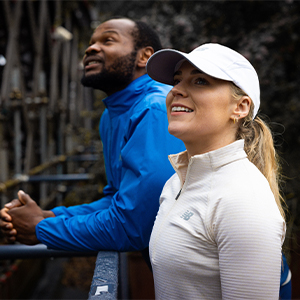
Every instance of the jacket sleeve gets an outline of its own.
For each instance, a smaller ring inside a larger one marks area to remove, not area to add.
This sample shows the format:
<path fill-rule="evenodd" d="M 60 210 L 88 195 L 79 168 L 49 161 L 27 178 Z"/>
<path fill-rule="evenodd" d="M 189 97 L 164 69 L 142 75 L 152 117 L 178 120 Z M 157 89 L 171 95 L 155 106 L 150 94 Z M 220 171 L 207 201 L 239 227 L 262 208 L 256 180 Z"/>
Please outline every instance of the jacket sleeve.
<path fill-rule="evenodd" d="M 56 217 L 44 219 L 36 227 L 37 238 L 49 247 L 54 249 L 77 250 L 109 250 L 126 251 L 141 250 L 148 246 L 150 236 L 154 221 L 159 205 L 159 197 L 164 184 L 174 172 L 168 161 L 168 154 L 178 152 L 184 149 L 182 142 L 168 133 L 166 112 L 157 109 L 148 109 L 139 114 L 132 117 L 124 145 L 121 152 L 122 165 L 121 184 L 119 189 L 106 204 L 111 204 L 106 208 L 101 210 L 101 202 L 92 203 L 80 208 L 77 215 L 69 214 L 61 214 Z M 88 214 L 80 214 L 84 211 Z"/>
<path fill-rule="evenodd" d="M 52 211 L 55 215 L 56 216 L 63 216 L 70 217 L 78 215 L 83 215 L 92 213 L 96 211 L 106 209 L 111 205 L 112 198 L 111 194 L 106 196 L 98 200 L 88 204 L 84 204 L 76 205 L 68 207 L 62 206 L 55 207 Z"/>

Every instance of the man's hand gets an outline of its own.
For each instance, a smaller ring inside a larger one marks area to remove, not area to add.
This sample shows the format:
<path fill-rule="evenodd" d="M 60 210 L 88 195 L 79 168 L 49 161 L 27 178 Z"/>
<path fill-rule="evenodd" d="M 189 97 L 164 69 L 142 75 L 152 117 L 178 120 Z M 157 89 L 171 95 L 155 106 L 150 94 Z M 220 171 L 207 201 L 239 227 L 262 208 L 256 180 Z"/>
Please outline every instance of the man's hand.
<path fill-rule="evenodd" d="M 5 238 L 10 242 L 14 242 L 16 239 L 16 233 L 17 233 L 15 229 L 13 229 L 13 224 L 10 222 L 12 221 L 11 217 L 8 213 L 9 209 L 23 205 L 19 199 L 15 199 L 10 202 L 6 204 L 5 204 L 4 208 L 0 210 L 0 228 Z"/>
<path fill-rule="evenodd" d="M 15 234 L 15 239 L 20 242 L 25 244 L 32 245 L 39 243 L 37 239 L 35 231 L 35 227 L 40 221 L 44 219 L 44 213 L 34 200 L 32 200 L 30 196 L 22 191 L 19 191 L 18 194 L 19 200 L 22 205 L 17 207 L 15 206 L 3 213 L 3 215 L 8 214 L 12 223 L 13 227 L 11 230 L 11 235 L 14 236 Z"/>

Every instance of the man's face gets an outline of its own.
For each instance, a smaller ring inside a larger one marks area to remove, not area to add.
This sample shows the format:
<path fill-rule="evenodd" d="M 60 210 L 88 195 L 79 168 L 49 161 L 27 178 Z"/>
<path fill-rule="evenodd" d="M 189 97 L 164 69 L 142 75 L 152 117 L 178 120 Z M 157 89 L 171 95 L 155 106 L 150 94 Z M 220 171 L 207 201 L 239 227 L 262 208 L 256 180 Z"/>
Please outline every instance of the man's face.
<path fill-rule="evenodd" d="M 109 95 L 126 87 L 133 79 L 136 66 L 136 59 L 137 53 L 134 48 L 134 42 L 132 34 L 131 34 L 135 24 L 134 22 L 126 19 L 114 19 L 106 22 L 97 27 L 91 38 L 89 47 L 86 49 L 86 53 L 83 59 L 84 67 L 84 74 L 80 82 L 85 86 L 91 87 L 102 90 Z"/>

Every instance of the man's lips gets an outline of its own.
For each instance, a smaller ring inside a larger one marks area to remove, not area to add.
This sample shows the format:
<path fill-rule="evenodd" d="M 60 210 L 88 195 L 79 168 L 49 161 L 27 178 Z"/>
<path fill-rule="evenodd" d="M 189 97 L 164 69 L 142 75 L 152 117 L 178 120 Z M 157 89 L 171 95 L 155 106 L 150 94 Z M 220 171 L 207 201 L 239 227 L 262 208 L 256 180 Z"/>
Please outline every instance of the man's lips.
<path fill-rule="evenodd" d="M 98 57 L 92 56 L 94 57 L 87 57 L 84 61 L 85 70 L 86 69 L 90 69 L 92 66 L 96 66 L 100 64 L 103 64 L 103 59 L 102 59 Z"/>

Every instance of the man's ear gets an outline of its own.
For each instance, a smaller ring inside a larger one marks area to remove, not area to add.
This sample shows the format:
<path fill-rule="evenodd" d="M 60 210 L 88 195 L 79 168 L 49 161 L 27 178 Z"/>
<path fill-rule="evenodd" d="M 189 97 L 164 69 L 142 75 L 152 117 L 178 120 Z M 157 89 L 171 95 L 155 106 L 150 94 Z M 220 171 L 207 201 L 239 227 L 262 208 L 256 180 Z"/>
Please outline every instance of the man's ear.
<path fill-rule="evenodd" d="M 153 53 L 154 53 L 154 49 L 150 46 L 148 46 L 143 48 L 138 51 L 137 60 L 138 58 L 137 65 L 140 68 L 145 68 L 148 60 Z"/>
<path fill-rule="evenodd" d="M 249 113 L 251 104 L 251 100 L 249 96 L 243 96 L 238 102 L 233 113 L 233 114 L 232 118 L 235 119 L 245 118 Z"/>

